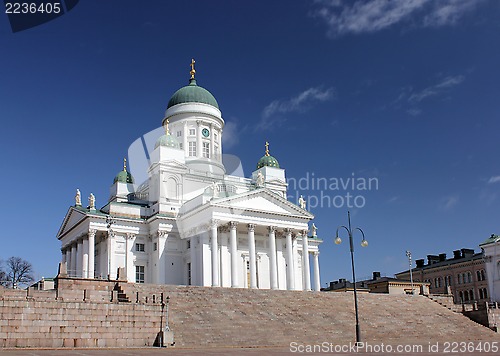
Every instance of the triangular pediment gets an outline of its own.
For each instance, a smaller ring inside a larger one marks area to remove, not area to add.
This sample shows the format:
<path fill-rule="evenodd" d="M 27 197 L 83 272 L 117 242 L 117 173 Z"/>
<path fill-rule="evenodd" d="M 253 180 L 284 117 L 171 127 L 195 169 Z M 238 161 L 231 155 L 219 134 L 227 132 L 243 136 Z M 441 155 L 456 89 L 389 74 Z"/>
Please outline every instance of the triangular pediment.
<path fill-rule="evenodd" d="M 57 235 L 57 238 L 59 238 L 65 234 L 67 232 L 77 225 L 83 220 L 86 218 L 86 214 L 83 212 L 73 207 L 70 207 L 65 217 Z"/>
<path fill-rule="evenodd" d="M 259 189 L 222 199 L 214 201 L 210 204 L 215 206 L 226 207 L 232 209 L 252 211 L 280 215 L 286 215 L 309 219 L 314 217 L 312 214 L 287 200 L 279 195 L 267 189 Z"/>

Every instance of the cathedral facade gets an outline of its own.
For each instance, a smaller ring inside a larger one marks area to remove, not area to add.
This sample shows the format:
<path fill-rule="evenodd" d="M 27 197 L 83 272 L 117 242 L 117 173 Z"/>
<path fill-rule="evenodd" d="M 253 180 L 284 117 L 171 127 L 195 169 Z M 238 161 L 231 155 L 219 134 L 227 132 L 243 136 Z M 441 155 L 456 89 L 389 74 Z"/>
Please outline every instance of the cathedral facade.
<path fill-rule="evenodd" d="M 249 178 L 227 174 L 222 158 L 222 140 L 224 121 L 216 99 L 209 91 L 197 85 L 193 60 L 191 68 L 189 84 L 176 91 L 170 99 L 162 124 L 166 133 L 158 138 L 148 161 L 147 179 L 138 186 L 126 166 L 115 176 L 108 203 L 98 210 L 95 205 L 95 197 L 91 194 L 88 207 L 82 206 L 80 191 L 75 198 L 75 205 L 69 208 L 57 237 L 61 241 L 62 263 L 66 265 L 68 275 L 77 278 L 121 279 L 136 283 L 144 283 L 246 288 L 302 290 L 320 290 L 319 263 L 319 246 L 321 242 L 311 221 L 315 217 L 307 211 L 303 198 L 296 204 L 287 200 L 287 185 L 284 170 L 270 153 L 267 142 L 264 154 Z"/>

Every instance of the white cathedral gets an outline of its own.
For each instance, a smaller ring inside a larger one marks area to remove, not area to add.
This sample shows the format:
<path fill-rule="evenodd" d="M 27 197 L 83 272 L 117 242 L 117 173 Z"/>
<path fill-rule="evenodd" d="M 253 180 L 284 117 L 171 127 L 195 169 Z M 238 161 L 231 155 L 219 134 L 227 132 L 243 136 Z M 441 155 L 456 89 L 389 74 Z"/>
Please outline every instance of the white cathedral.
<path fill-rule="evenodd" d="M 162 124 L 166 133 L 159 137 L 149 158 L 146 181 L 137 186 L 125 165 L 115 178 L 108 203 L 100 209 L 96 209 L 94 195 L 90 195 L 88 207 L 82 206 L 80 191 L 76 190 L 75 205 L 69 208 L 57 236 L 61 242 L 62 262 L 69 276 L 79 278 L 121 279 L 129 282 L 243 288 L 310 290 L 320 291 L 319 244 L 323 241 L 317 237 L 315 224 L 309 225 L 314 216 L 307 210 L 302 196 L 297 205 L 287 200 L 287 187 L 285 172 L 274 157 L 270 155 L 267 142 L 265 153 L 250 178 L 227 174 L 222 159 L 222 139 L 224 123 L 217 101 L 211 93 L 196 84 L 194 64 L 192 60 L 189 84 L 176 91 L 169 101 Z M 312 279 L 310 257 L 312 261 Z"/>

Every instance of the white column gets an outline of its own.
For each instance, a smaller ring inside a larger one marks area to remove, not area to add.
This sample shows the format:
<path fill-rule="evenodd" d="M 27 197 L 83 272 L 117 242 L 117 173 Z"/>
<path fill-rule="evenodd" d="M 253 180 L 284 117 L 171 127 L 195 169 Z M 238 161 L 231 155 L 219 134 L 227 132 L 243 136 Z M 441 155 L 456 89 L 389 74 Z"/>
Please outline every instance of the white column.
<path fill-rule="evenodd" d="M 83 241 L 84 240 L 80 239 L 77 244 L 77 250 L 76 267 L 77 278 L 82 278 L 83 264 Z"/>
<path fill-rule="evenodd" d="M 190 245 L 191 275 L 191 285 L 201 285 L 198 281 L 198 263 L 196 255 L 196 237 L 191 235 L 190 240 Z"/>
<path fill-rule="evenodd" d="M 61 261 L 63 264 L 66 263 L 66 252 L 62 247 L 61 252 Z"/>
<path fill-rule="evenodd" d="M 82 278 L 88 278 L 88 259 L 89 253 L 88 251 L 89 247 L 89 243 L 88 238 L 84 238 L 83 241 L 82 261 Z"/>
<path fill-rule="evenodd" d="M 213 124 L 210 124 L 210 157 L 211 159 L 215 159 L 215 154 L 216 154 L 215 150 L 214 139 L 214 128 Z"/>
<path fill-rule="evenodd" d="M 255 226 L 254 224 L 248 224 L 248 237 L 249 253 L 250 275 L 250 288 L 257 288 L 257 284 L 256 263 L 256 255 L 255 242 L 255 238 L 254 234 Z"/>
<path fill-rule="evenodd" d="M 196 136 L 196 147 L 197 145 L 196 153 L 196 157 L 201 158 L 202 156 L 202 145 L 201 126 L 201 122 L 202 121 L 198 120 L 196 121 L 197 125 Z"/>
<path fill-rule="evenodd" d="M 132 255 L 131 250 L 133 249 L 134 245 L 133 241 L 134 241 L 136 234 L 132 233 L 127 233 L 126 238 L 125 264 L 125 272 L 126 280 L 129 282 L 135 282 L 135 278 L 134 274 L 131 269 L 133 264 L 132 261 Z"/>
<path fill-rule="evenodd" d="M 77 276 L 76 275 L 76 271 L 77 253 L 77 245 L 75 241 L 71 247 L 71 264 L 70 271 L 68 271 L 70 276 L 73 277 Z"/>
<path fill-rule="evenodd" d="M 219 287 L 219 263 L 218 244 L 217 227 L 218 221 L 212 219 L 211 224 L 211 254 L 212 276 L 212 287 Z"/>
<path fill-rule="evenodd" d="M 88 235 L 89 239 L 88 240 L 89 247 L 88 252 L 88 278 L 93 279 L 94 279 L 95 275 L 94 266 L 95 244 L 95 236 L 97 231 L 92 229 L 90 229 Z"/>
<path fill-rule="evenodd" d="M 157 272 L 158 284 L 166 284 L 166 259 L 167 245 L 168 231 L 158 231 L 158 236 L 157 253 L 158 259 L 157 268 Z"/>
<path fill-rule="evenodd" d="M 319 253 L 320 252 L 317 251 L 313 252 L 313 258 L 314 278 L 314 290 L 316 291 L 320 291 L 321 285 L 320 281 L 319 262 Z"/>
<path fill-rule="evenodd" d="M 303 253 L 303 267 L 304 289 L 310 292 L 311 288 L 310 277 L 309 256 L 308 241 L 307 231 L 303 231 L 302 233 Z"/>
<path fill-rule="evenodd" d="M 293 252 L 292 233 L 291 229 L 285 229 L 286 237 L 286 243 L 287 265 L 287 289 L 290 290 L 294 290 L 295 288 L 295 278 L 294 263 Z"/>
<path fill-rule="evenodd" d="M 185 157 L 188 157 L 189 152 L 188 141 L 188 133 L 187 121 L 184 121 L 183 126 L 183 149 L 185 153 Z"/>
<path fill-rule="evenodd" d="M 230 244 L 231 266 L 231 287 L 235 288 L 239 286 L 238 279 L 238 274 L 237 263 L 238 259 L 237 252 L 237 222 L 232 221 L 229 223 L 230 229 Z"/>
<path fill-rule="evenodd" d="M 275 226 L 269 226 L 268 229 L 269 233 L 268 238 L 269 249 L 268 253 L 269 255 L 270 271 L 270 285 L 271 289 L 278 289 L 277 267 L 276 248 L 275 232 L 276 228 Z"/>
<path fill-rule="evenodd" d="M 107 245 L 107 259 L 108 257 L 107 266 L 107 275 L 108 279 L 116 279 L 116 271 L 113 272 L 114 266 L 115 266 L 114 261 L 114 255 L 113 246 L 114 234 L 113 230 L 108 232 Z"/>
<path fill-rule="evenodd" d="M 70 275 L 71 263 L 71 248 L 70 246 L 66 246 L 65 254 L 66 258 L 65 259 L 67 271 L 68 275 Z"/>

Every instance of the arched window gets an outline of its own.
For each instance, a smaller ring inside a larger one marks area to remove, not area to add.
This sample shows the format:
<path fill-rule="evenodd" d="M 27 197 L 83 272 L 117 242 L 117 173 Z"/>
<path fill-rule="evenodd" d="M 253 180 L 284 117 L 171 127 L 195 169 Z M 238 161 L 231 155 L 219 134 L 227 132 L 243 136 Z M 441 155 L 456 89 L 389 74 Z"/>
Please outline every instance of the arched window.
<path fill-rule="evenodd" d="M 481 281 L 482 280 L 481 277 L 481 271 L 477 270 L 479 271 L 476 271 L 476 273 L 477 281 Z"/>
<path fill-rule="evenodd" d="M 486 280 L 485 271 L 483 270 L 481 270 L 481 279 L 482 281 Z"/>
<path fill-rule="evenodd" d="M 457 276 L 457 281 L 459 285 L 462 284 L 462 276 L 463 275 L 459 274 Z"/>
<path fill-rule="evenodd" d="M 483 288 L 483 294 L 485 299 L 489 298 L 488 297 L 488 293 L 486 288 Z"/>
<path fill-rule="evenodd" d="M 484 297 L 483 293 L 483 289 L 480 288 L 479 291 L 479 299 L 483 299 Z"/>
<path fill-rule="evenodd" d="M 460 302 L 463 302 L 464 300 L 463 293 L 461 290 L 459 293 Z"/>
<path fill-rule="evenodd" d="M 464 300 L 465 302 L 469 301 L 469 295 L 467 291 L 464 291 Z"/>
<path fill-rule="evenodd" d="M 468 283 L 472 283 L 472 276 L 471 272 L 467 272 L 467 281 Z"/>
<path fill-rule="evenodd" d="M 469 300 L 472 301 L 476 298 L 474 298 L 474 294 L 473 290 L 469 290 Z"/>

